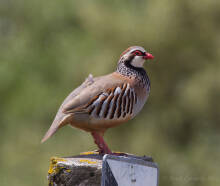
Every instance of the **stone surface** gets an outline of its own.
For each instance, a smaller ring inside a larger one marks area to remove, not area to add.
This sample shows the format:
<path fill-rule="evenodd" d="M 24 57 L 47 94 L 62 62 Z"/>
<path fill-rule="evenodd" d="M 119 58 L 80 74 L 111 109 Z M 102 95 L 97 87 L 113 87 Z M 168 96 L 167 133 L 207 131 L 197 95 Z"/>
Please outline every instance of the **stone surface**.
<path fill-rule="evenodd" d="M 100 186 L 101 184 L 102 168 L 102 162 L 103 156 L 95 152 L 87 152 L 81 154 L 77 156 L 69 157 L 62 158 L 52 157 L 50 161 L 50 167 L 48 171 L 48 176 L 49 186 Z M 144 159 L 143 160 L 152 162 L 152 158 L 146 157 L 139 157 L 132 155 L 127 154 L 127 156 Z"/>

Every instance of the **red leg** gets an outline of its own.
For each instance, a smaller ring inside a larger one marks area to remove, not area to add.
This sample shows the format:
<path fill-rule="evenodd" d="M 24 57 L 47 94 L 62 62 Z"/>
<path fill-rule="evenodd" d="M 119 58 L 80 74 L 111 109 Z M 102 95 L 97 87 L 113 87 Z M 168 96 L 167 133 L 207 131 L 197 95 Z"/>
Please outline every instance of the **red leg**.
<path fill-rule="evenodd" d="M 112 153 L 108 146 L 105 142 L 103 138 L 99 133 L 95 132 L 91 132 L 92 137 L 93 135 L 94 141 L 97 145 L 99 149 L 100 153 L 108 154 L 112 154 Z"/>

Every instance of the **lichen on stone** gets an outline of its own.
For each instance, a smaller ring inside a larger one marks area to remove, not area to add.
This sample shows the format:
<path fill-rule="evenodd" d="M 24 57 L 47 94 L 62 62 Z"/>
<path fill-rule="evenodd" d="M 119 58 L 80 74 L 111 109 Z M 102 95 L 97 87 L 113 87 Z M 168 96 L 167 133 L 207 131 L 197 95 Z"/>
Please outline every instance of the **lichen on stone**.
<path fill-rule="evenodd" d="M 62 167 L 58 167 L 57 164 L 57 163 L 61 161 L 63 162 L 67 161 L 65 159 L 56 157 L 51 157 L 50 162 L 50 166 L 48 172 L 48 174 L 51 174 L 56 173 L 60 171 L 61 168 L 62 170 Z"/>
<path fill-rule="evenodd" d="M 97 161 L 93 161 L 86 159 L 80 159 L 82 160 L 78 160 L 82 163 L 95 164 L 97 164 Z"/>

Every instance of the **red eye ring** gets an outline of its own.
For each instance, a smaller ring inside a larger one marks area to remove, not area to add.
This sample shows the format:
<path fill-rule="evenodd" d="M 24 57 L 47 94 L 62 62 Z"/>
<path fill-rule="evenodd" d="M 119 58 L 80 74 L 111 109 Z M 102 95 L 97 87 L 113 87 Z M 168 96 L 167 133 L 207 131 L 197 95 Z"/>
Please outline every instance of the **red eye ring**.
<path fill-rule="evenodd" d="M 142 52 L 141 52 L 137 50 L 132 53 L 135 54 L 137 56 L 142 56 L 143 55 Z"/>

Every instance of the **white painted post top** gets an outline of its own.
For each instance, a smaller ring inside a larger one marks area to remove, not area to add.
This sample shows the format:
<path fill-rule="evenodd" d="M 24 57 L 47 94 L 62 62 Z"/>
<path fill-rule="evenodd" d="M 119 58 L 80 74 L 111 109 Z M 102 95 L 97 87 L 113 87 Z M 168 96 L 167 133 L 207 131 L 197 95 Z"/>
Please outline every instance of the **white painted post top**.
<path fill-rule="evenodd" d="M 102 177 L 101 186 L 158 186 L 158 167 L 156 163 L 148 161 L 135 157 L 118 156 L 110 155 L 106 154 L 103 158 Z"/>

